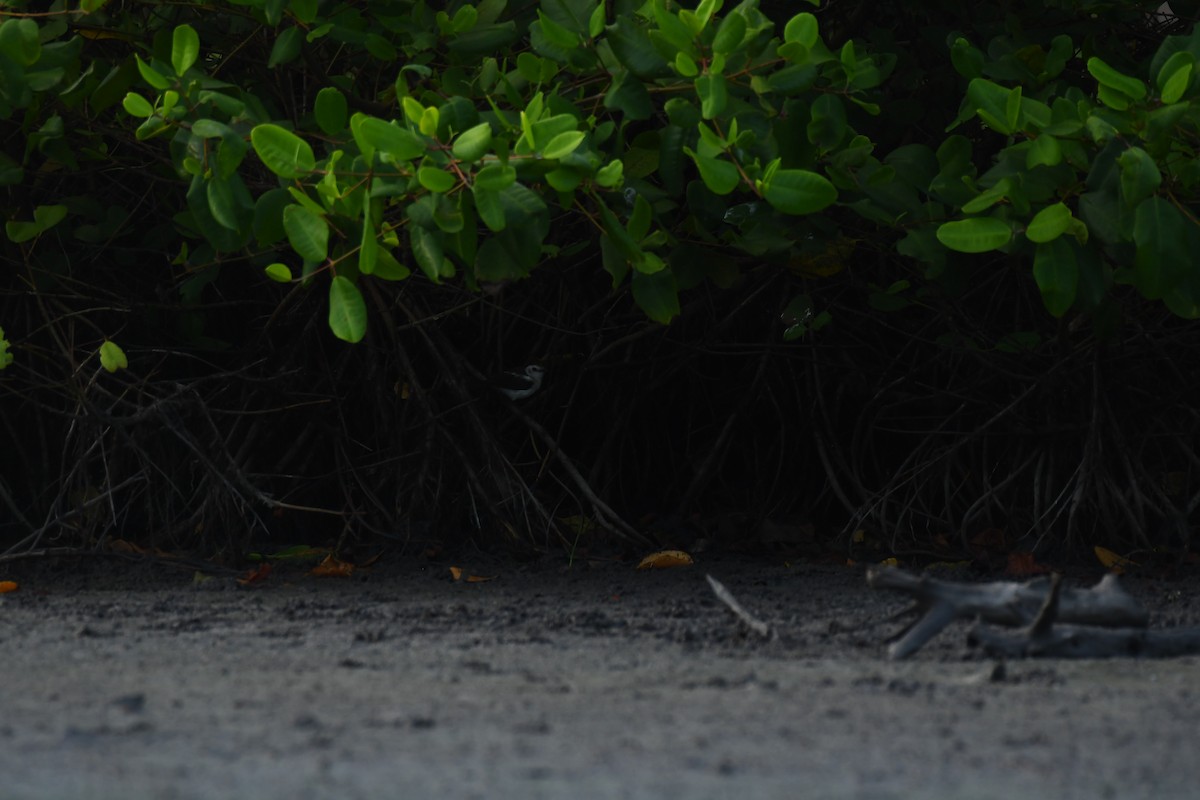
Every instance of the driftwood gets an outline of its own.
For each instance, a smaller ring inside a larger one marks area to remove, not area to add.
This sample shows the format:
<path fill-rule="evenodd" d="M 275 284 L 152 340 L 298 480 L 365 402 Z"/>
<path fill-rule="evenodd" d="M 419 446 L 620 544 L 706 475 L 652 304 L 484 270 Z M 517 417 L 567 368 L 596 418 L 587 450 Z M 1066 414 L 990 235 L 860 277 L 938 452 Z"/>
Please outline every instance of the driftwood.
<path fill-rule="evenodd" d="M 991 657 L 1004 657 L 1104 658 L 1118 656 L 1171 657 L 1200 653 L 1200 627 L 1155 632 L 1144 628 L 1104 628 L 1089 626 L 1055 624 L 1061 609 L 1061 576 L 1056 574 L 1052 580 L 1049 593 L 1037 618 L 1029 627 L 1014 634 L 1003 634 L 978 623 L 967 636 L 971 646 L 979 646 Z"/>
<path fill-rule="evenodd" d="M 979 584 L 954 583 L 916 575 L 895 568 L 869 569 L 867 577 L 869 586 L 894 590 L 915 597 L 915 602 L 909 611 L 924 612 L 922 616 L 895 635 L 888 651 L 890 659 L 902 659 L 912 654 L 956 619 L 974 617 L 986 622 L 1013 627 L 1029 625 L 1031 631 L 1039 621 L 1047 630 L 1043 637 L 1049 636 L 1049 626 L 1055 623 L 1089 627 L 1077 629 L 1083 631 L 1113 627 L 1125 628 L 1127 634 L 1146 633 L 1148 613 L 1121 588 L 1115 575 L 1107 575 L 1092 589 L 1062 589 L 1052 580 L 1040 579 L 1021 584 L 1010 582 Z M 978 641 L 995 641 L 988 632 L 980 635 Z"/>

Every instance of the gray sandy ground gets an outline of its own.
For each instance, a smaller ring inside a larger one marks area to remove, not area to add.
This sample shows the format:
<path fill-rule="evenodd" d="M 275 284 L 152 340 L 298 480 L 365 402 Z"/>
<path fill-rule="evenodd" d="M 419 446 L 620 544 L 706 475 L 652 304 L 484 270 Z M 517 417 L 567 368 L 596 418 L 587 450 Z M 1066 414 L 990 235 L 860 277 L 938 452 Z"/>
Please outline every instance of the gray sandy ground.
<path fill-rule="evenodd" d="M 967 653 L 963 626 L 951 628 L 908 663 L 887 662 L 882 642 L 904 600 L 868 590 L 857 570 L 718 561 L 677 571 L 635 572 L 626 564 L 590 569 L 486 567 L 497 579 L 479 584 L 453 583 L 442 565 L 397 563 L 352 581 L 276 575 L 256 589 L 196 589 L 185 572 L 90 577 L 32 571 L 17 592 L 0 598 L 0 797 L 6 798 L 999 798 L 1194 798 L 1200 795 L 1200 659 L 1009 662 L 1003 681 L 992 680 L 993 664 Z M 1174 582 L 1131 581 L 1127 585 L 1153 612 L 1156 625 L 1200 624 L 1200 584 L 1194 579 Z M 705 585 L 707 570 L 783 634 L 773 643 L 746 636 Z"/>

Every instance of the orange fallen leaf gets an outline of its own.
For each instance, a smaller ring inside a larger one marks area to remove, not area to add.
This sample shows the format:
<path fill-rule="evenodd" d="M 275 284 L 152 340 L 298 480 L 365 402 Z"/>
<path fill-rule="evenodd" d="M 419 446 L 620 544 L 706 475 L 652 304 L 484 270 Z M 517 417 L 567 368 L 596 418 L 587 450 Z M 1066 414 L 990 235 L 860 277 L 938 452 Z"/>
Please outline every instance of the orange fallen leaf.
<path fill-rule="evenodd" d="M 1025 552 L 1011 552 L 1008 556 L 1006 574 L 1016 576 L 1043 574 L 1049 573 L 1051 570 L 1047 567 L 1036 562 L 1033 553 Z"/>
<path fill-rule="evenodd" d="M 0 593 L 8 593 L 16 591 L 19 587 L 18 583 L 14 581 L 0 581 Z"/>
<path fill-rule="evenodd" d="M 688 553 L 678 550 L 663 550 L 648 555 L 636 566 L 637 570 L 654 569 L 661 569 L 692 565 L 695 561 Z"/>
<path fill-rule="evenodd" d="M 321 562 L 310 571 L 310 574 L 320 577 L 348 577 L 354 572 L 355 568 L 354 564 L 337 559 L 332 553 L 326 556 Z"/>
<path fill-rule="evenodd" d="M 1117 573 L 1123 573 L 1126 568 L 1139 566 L 1138 563 L 1120 555 L 1106 548 L 1099 546 L 1095 546 L 1094 552 L 1099 561 L 1107 568 Z"/>
<path fill-rule="evenodd" d="M 482 576 L 471 574 L 464 575 L 464 571 L 460 567 L 452 566 L 449 569 L 454 581 L 463 581 L 469 583 L 487 582 L 495 579 L 496 576 Z"/>
<path fill-rule="evenodd" d="M 269 576 L 271 572 L 271 564 L 264 563 L 247 572 L 244 577 L 237 580 L 240 585 L 247 586 L 265 581 Z"/>

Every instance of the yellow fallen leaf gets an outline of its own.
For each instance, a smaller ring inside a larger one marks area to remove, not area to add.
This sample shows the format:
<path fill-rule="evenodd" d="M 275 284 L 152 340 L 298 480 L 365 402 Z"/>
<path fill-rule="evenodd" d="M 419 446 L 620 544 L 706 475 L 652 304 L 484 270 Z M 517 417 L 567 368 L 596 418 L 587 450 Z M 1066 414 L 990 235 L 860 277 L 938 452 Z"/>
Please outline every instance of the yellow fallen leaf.
<path fill-rule="evenodd" d="M 1119 555 L 1111 550 L 1100 546 L 1095 546 L 1094 552 L 1099 561 L 1106 567 L 1116 572 L 1123 572 L 1126 568 L 1139 566 L 1138 563 Z"/>
<path fill-rule="evenodd" d="M 652 569 L 660 569 L 691 565 L 694 563 L 693 559 L 688 553 L 678 550 L 666 550 L 656 552 L 646 556 L 637 566 L 637 570 Z"/>

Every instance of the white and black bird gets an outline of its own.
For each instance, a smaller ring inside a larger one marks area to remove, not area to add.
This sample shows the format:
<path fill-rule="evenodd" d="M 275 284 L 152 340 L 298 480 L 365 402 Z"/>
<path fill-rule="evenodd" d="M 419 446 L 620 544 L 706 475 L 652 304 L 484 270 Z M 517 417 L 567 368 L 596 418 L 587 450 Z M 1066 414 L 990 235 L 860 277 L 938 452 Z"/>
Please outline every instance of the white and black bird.
<path fill-rule="evenodd" d="M 537 392 L 541 386 L 545 372 L 544 367 L 536 364 L 527 365 L 522 371 L 514 371 L 504 372 L 492 378 L 491 382 L 492 386 L 512 400 L 525 400 Z"/>

